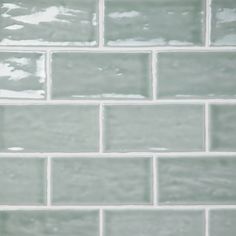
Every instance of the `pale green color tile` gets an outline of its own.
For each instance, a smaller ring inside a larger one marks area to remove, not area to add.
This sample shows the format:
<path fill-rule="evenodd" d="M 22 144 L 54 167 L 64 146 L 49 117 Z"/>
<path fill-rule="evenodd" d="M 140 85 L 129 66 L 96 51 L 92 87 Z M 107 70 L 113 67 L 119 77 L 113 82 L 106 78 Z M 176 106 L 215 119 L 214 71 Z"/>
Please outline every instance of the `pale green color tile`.
<path fill-rule="evenodd" d="M 46 164 L 44 159 L 15 158 L 1 158 L 0 161 L 0 205 L 40 205 L 45 204 L 46 200 Z M 1 230 L 0 228 L 0 236 L 1 234 Z"/>
<path fill-rule="evenodd" d="M 236 53 L 232 52 L 169 52 L 167 53 L 162 53 L 158 54 L 158 60 L 157 64 L 158 68 L 157 76 L 158 80 L 157 91 L 157 95 L 161 98 L 178 98 L 182 99 L 201 98 L 236 98 Z"/>
<path fill-rule="evenodd" d="M 106 106 L 105 109 L 104 134 L 104 145 L 106 151 L 117 152 L 148 151 L 170 151 L 168 152 L 177 151 L 201 151 L 204 147 L 204 113 L 202 105 L 166 105 L 146 105 Z"/>
<path fill-rule="evenodd" d="M 98 18 L 98 0 L 36 0 L 38 1 L 26 0 L 17 1 L 13 0 L 3 0 L 0 4 L 0 9 L 1 13 L 0 18 L 1 25 L 0 34 L 0 44 L 7 45 L 68 45 L 89 46 L 93 46 L 97 44 Z"/>
<path fill-rule="evenodd" d="M 120 204 L 151 204 L 152 200 L 152 175 L 151 160 L 148 158 L 130 158 L 72 158 L 54 159 L 52 163 L 52 203 L 58 205 L 97 205 L 101 204 L 105 205 Z"/>
<path fill-rule="evenodd" d="M 98 150 L 98 107 L 94 106 L 62 105 L 34 105 L 27 106 L 0 106 L 0 151 L 3 152 L 78 152 L 90 152 Z"/>
<path fill-rule="evenodd" d="M 223 209 L 221 210 L 214 210 L 210 211 L 209 224 L 209 236 L 235 236 L 236 234 L 236 210 L 231 209 L 225 210 L 227 209 Z"/>
<path fill-rule="evenodd" d="M 105 211 L 104 216 L 104 236 L 157 236 L 204 236 L 204 215 L 203 211 L 195 211 L 187 210 L 189 211 L 179 210 L 120 210 L 116 211 Z"/>
<path fill-rule="evenodd" d="M 52 90 L 53 98 L 60 99 L 144 99 L 150 96 L 151 85 L 150 76 L 151 70 L 149 62 L 150 62 L 150 55 L 146 53 L 80 53 L 68 52 L 70 53 L 54 53 L 52 57 L 52 73 L 53 81 Z"/>
<path fill-rule="evenodd" d="M 211 35 L 211 41 L 213 45 L 220 46 L 235 46 L 236 44 L 236 1 L 234 0 L 212 0 L 212 14 Z"/>
<path fill-rule="evenodd" d="M 231 104 L 231 105 L 227 104 L 229 105 L 212 105 L 210 108 L 210 149 L 213 151 L 236 151 L 236 105 Z"/>
<path fill-rule="evenodd" d="M 165 46 L 169 45 L 174 46 L 183 46 L 200 45 L 203 43 L 204 29 L 204 1 L 200 0 L 167 0 L 147 0 L 143 1 L 137 0 L 105 0 L 105 43 L 109 46 L 152 46 L 156 45 Z"/>
<path fill-rule="evenodd" d="M 0 98 L 7 99 L 15 98 L 16 99 L 41 99 L 45 98 L 45 85 L 46 81 L 45 64 L 45 55 L 41 53 L 11 52 L 0 52 Z"/>
<path fill-rule="evenodd" d="M 0 211 L 0 235 L 3 236 L 81 236 L 98 236 L 99 234 L 98 221 L 99 223 L 98 215 L 98 211 L 92 211 L 60 210 L 50 210 L 52 211 L 44 210 L 43 211 L 39 210 L 35 211 L 31 210 L 25 211 Z"/>
<path fill-rule="evenodd" d="M 236 159 L 228 157 L 206 157 L 186 158 L 161 158 L 158 162 L 158 199 L 161 204 L 210 204 L 236 204 Z"/>

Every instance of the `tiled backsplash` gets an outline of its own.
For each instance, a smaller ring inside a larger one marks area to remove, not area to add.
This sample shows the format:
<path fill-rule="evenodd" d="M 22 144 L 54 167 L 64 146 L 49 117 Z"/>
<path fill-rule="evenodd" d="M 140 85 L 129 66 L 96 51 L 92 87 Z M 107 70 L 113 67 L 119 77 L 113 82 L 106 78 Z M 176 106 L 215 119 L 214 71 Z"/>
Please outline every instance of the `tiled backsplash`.
<path fill-rule="evenodd" d="M 16 0 L 1 0 L 0 5 L 0 236 L 172 236 L 236 236 L 236 0 Z"/>

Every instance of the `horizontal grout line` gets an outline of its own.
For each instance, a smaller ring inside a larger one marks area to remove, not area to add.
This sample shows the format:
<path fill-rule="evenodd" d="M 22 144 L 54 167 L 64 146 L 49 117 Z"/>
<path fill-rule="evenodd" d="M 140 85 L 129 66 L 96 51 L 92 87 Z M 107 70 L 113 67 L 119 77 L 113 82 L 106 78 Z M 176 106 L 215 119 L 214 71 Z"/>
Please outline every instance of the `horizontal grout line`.
<path fill-rule="evenodd" d="M 221 156 L 236 157 L 236 152 L 140 152 L 118 153 L 102 153 L 98 152 L 84 153 L 36 153 L 38 152 L 32 153 L 21 153 L 17 152 L 19 153 L 0 153 L 0 158 L 13 158 L 17 157 L 22 158 L 43 158 L 50 157 L 55 158 L 59 157 L 72 158 L 76 157 L 80 158 L 84 157 L 99 158 L 107 157 L 114 158 L 118 157 L 123 158 L 129 157 L 133 158 L 152 157 L 172 157 L 170 158 L 177 157 L 175 158 L 182 157 L 187 157 L 191 158 L 198 157 L 210 157 Z"/>
<path fill-rule="evenodd" d="M 0 100 L 0 105 L 65 105 L 63 104 L 70 105 L 102 105 L 100 104 L 107 105 L 145 105 L 178 104 L 180 105 L 189 104 L 193 105 L 198 104 L 203 104 L 201 105 L 208 103 L 209 105 L 214 104 L 236 104 L 236 98 L 234 99 L 176 99 L 144 100 L 14 100 L 4 99 Z"/>
<path fill-rule="evenodd" d="M 114 205 L 116 206 L 111 205 L 107 206 L 101 205 L 96 205 L 90 206 L 92 205 L 85 206 L 87 205 L 80 206 L 76 205 L 70 206 L 1 206 L 0 204 L 0 211 L 9 210 L 97 210 L 101 209 L 106 210 L 202 210 L 209 209 L 207 210 L 220 209 L 232 209 L 236 210 L 236 205 L 184 205 L 164 206 L 156 206 L 150 205 L 146 206 L 140 205 Z"/>
<path fill-rule="evenodd" d="M 69 46 L 54 46 L 50 45 L 46 46 L 37 46 L 9 45 L 3 46 L 5 45 L 0 45 L 0 51 L 30 51 L 34 52 L 39 51 L 53 51 L 64 52 L 68 51 L 79 52 L 97 52 L 95 51 L 103 52 L 101 51 L 108 52 L 113 52 L 111 51 L 120 52 L 128 52 L 126 51 L 135 52 L 144 52 L 155 51 L 164 52 L 169 51 L 167 52 L 180 51 L 192 51 L 196 52 L 203 51 L 236 51 L 236 46 L 225 46 L 221 47 L 213 46 L 208 47 L 204 46 L 177 46 L 179 47 L 173 46 L 156 46 L 148 47 L 150 46 L 144 47 L 146 46 L 128 47 L 103 47 L 99 46 L 95 47 L 91 47 Z"/>

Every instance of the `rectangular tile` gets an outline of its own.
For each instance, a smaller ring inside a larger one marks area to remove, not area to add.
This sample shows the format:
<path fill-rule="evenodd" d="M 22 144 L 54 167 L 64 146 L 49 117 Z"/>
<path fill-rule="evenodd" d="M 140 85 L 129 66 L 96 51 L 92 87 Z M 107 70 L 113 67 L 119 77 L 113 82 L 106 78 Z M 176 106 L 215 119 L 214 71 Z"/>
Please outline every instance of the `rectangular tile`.
<path fill-rule="evenodd" d="M 209 216 L 209 236 L 223 236 L 221 235 L 228 236 L 235 236 L 236 234 L 236 210 L 231 209 L 225 210 L 227 209 L 223 209 L 221 210 L 211 210 Z"/>
<path fill-rule="evenodd" d="M 0 158 L 0 205 L 40 205 L 45 204 L 46 200 L 46 164 L 44 159 L 14 158 Z"/>
<path fill-rule="evenodd" d="M 133 204 L 151 204 L 152 200 L 152 175 L 151 160 L 148 158 L 130 158 L 70 158 L 54 159 L 52 163 L 52 204 L 61 205 L 94 205 Z"/>
<path fill-rule="evenodd" d="M 212 13 L 211 34 L 211 41 L 212 45 L 221 46 L 236 46 L 236 1 L 234 0 L 212 0 L 212 4 L 211 5 L 212 9 Z"/>
<path fill-rule="evenodd" d="M 13 98 L 18 99 L 41 99 L 45 98 L 46 83 L 45 60 L 45 55 L 42 53 L 18 52 L 0 52 L 0 99 L 2 98 L 9 99 Z"/>
<path fill-rule="evenodd" d="M 159 194 L 158 199 L 161 204 L 189 204 L 193 205 L 198 204 L 236 204 L 236 157 L 200 157 L 196 156 L 196 158 L 161 158 L 158 162 L 158 189 Z"/>
<path fill-rule="evenodd" d="M 181 211 L 181 210 L 122 210 L 115 211 L 105 211 L 104 215 L 104 236 L 121 236 L 119 235 L 128 236 L 134 235 L 137 236 L 175 236 L 204 236 L 204 214 L 202 211 L 194 210 Z"/>
<path fill-rule="evenodd" d="M 145 99 L 149 97 L 151 89 L 150 60 L 149 54 L 145 53 L 82 53 L 69 52 L 65 53 L 54 53 L 52 56 L 52 96 L 56 99 Z"/>
<path fill-rule="evenodd" d="M 0 6 L 1 15 L 0 16 L 1 27 L 0 32 L 0 44 L 5 45 L 66 45 L 89 46 L 93 46 L 97 44 L 98 18 L 98 0 L 53 0 L 47 1 L 43 0 L 39 0 L 35 2 L 27 0 L 16 1 L 14 0 L 5 0 Z"/>
<path fill-rule="evenodd" d="M 98 106 L 59 105 L 33 105 L 17 106 L 14 105 L 10 106 L 0 106 L 0 151 L 3 152 L 81 152 L 90 152 L 98 150 L 98 136 L 99 138 L 98 129 L 99 131 L 98 122 Z"/>
<path fill-rule="evenodd" d="M 158 77 L 157 94 L 160 98 L 178 98 L 182 99 L 201 98 L 236 98 L 236 81 L 235 77 L 236 71 L 236 52 L 168 52 L 158 54 L 157 72 L 158 70 L 157 79 Z"/>
<path fill-rule="evenodd" d="M 30 210 L 24 211 L 0 211 L 0 235 L 5 236 L 32 236 L 30 235 L 39 236 L 73 236 L 77 235 L 90 236 L 99 236 L 98 221 L 99 223 L 98 215 L 98 211 L 92 211 L 60 210 L 53 210 L 49 211 L 45 210 Z"/>
<path fill-rule="evenodd" d="M 105 0 L 105 43 L 109 46 L 168 46 L 166 45 L 175 46 L 183 46 L 200 45 L 203 43 L 204 33 L 204 8 L 205 3 L 201 0 L 191 0 L 187 1 L 183 0 L 174 1 L 158 0 L 147 0 L 143 1 L 137 0 Z"/>
<path fill-rule="evenodd" d="M 213 151 L 236 151 L 236 105 L 230 104 L 226 105 L 212 105 L 210 108 L 210 149 Z"/>
<path fill-rule="evenodd" d="M 199 151 L 203 150 L 204 144 L 204 113 L 202 105 L 167 105 L 161 104 L 163 105 L 127 105 L 123 106 L 119 105 L 115 106 L 105 106 L 105 115 L 104 134 L 105 138 L 104 145 L 106 151 L 115 152 L 149 151 Z"/>

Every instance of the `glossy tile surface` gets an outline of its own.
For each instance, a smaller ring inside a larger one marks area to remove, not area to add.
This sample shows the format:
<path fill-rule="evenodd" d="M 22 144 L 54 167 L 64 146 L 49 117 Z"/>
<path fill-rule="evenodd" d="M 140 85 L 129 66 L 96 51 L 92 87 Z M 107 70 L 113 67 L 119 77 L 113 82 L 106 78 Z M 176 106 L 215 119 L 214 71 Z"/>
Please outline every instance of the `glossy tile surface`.
<path fill-rule="evenodd" d="M 157 76 L 158 80 L 157 91 L 157 96 L 164 98 L 186 99 L 197 98 L 236 98 L 236 53 L 234 52 L 167 52 L 158 54 L 158 60 L 157 65 L 158 69 Z"/>
<path fill-rule="evenodd" d="M 218 157 L 197 157 L 195 158 L 169 158 L 167 159 L 163 158 L 158 161 L 158 182 L 159 194 L 158 199 L 161 204 L 210 204 L 236 204 L 236 158 Z"/>
<path fill-rule="evenodd" d="M 117 211 L 106 211 L 104 215 L 104 235 L 107 236 L 121 236 L 119 235 L 128 236 L 134 235 L 137 236 L 190 236 L 204 236 L 204 216 L 202 211 L 178 211 L 174 210 L 170 211 L 168 210 L 164 211 L 150 210 L 121 210 Z"/>
<path fill-rule="evenodd" d="M 149 61 L 150 63 L 150 56 L 145 53 L 76 53 L 54 53 L 52 57 L 52 71 L 53 83 L 52 88 L 53 98 L 60 99 L 144 99 L 150 96 L 150 91 L 151 75 Z"/>
<path fill-rule="evenodd" d="M 65 45 L 94 46 L 97 42 L 97 12 L 98 4 L 96 0 L 52 0 L 48 1 L 44 0 L 38 0 L 34 2 L 30 0 L 23 0 L 19 1 L 11 0 L 4 0 L 0 5 L 0 9 L 1 13 L 0 18 L 1 25 L 0 32 L 0 44 L 9 45 Z"/>
<path fill-rule="evenodd" d="M 136 0 L 105 0 L 105 41 L 108 46 L 151 46 L 158 45 L 163 46 L 167 45 L 176 46 L 202 45 L 203 41 L 204 25 L 203 27 L 204 17 L 204 1 L 200 0 L 191 0 L 187 1 L 183 0 L 172 1 L 160 0 L 148 0 L 144 1 Z"/>
<path fill-rule="evenodd" d="M 34 106 L 0 106 L 0 151 L 3 152 L 88 152 L 97 151 L 98 147 L 98 108 L 95 106 L 60 105 L 59 105 L 38 105 Z"/>
<path fill-rule="evenodd" d="M 235 236 L 236 234 L 236 210 L 227 210 L 224 209 L 220 210 L 214 210 L 210 211 L 209 226 L 210 227 L 209 232 L 209 236 L 223 236 L 221 235 L 228 236 Z"/>
<path fill-rule="evenodd" d="M 236 44 L 236 1 L 234 0 L 212 0 L 212 13 L 211 36 L 212 44 L 218 46 L 235 46 Z"/>
<path fill-rule="evenodd" d="M 204 128 L 203 119 L 203 107 L 200 105 L 133 105 L 120 106 L 108 106 L 105 108 L 104 139 L 105 150 L 113 152 L 151 151 L 202 151 L 204 146 L 203 141 Z"/>
<path fill-rule="evenodd" d="M 151 160 L 147 158 L 143 159 L 139 158 L 84 158 L 75 159 L 77 158 L 65 158 L 63 159 L 54 159 L 52 165 L 52 203 L 58 205 L 76 205 L 81 204 L 94 205 L 105 204 L 103 205 L 120 204 L 151 204 L 152 198 L 152 183 L 151 178 L 152 175 Z"/>
<path fill-rule="evenodd" d="M 0 52 L 0 98 L 9 99 L 13 98 L 16 99 L 42 99 L 46 97 L 45 90 L 46 79 L 45 64 L 45 55 L 41 53 L 11 52 Z"/>
<path fill-rule="evenodd" d="M 236 151 L 236 105 L 212 105 L 210 108 L 210 149 L 213 151 Z"/>
<path fill-rule="evenodd" d="M 98 223 L 98 211 L 74 211 L 67 210 L 63 211 L 59 210 L 54 211 L 40 210 L 32 211 L 34 210 L 28 210 L 26 211 L 0 211 L 0 235 L 5 236 L 70 236 L 75 236 L 79 235 L 88 236 L 99 236 Z"/>
<path fill-rule="evenodd" d="M 16 158 L 0 158 L 0 205 L 40 205 L 45 204 L 46 200 L 46 164 L 44 159 L 38 159 Z"/>

